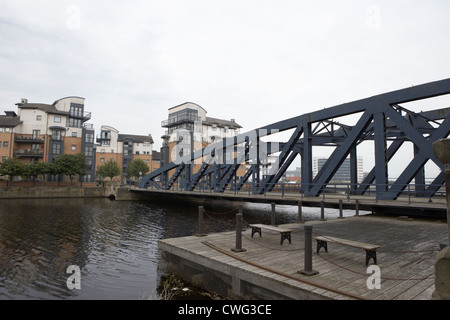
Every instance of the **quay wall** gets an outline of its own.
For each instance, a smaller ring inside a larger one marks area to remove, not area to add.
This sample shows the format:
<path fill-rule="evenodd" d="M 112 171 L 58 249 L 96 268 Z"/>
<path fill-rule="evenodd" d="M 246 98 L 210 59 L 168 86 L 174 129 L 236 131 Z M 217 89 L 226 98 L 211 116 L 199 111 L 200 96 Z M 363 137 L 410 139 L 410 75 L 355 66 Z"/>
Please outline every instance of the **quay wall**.
<path fill-rule="evenodd" d="M 13 186 L 8 187 L 0 187 L 0 199 L 22 199 L 45 198 L 94 198 L 105 197 L 105 191 L 103 187 L 33 187 Z"/>
<path fill-rule="evenodd" d="M 109 198 L 112 200 L 117 200 L 122 201 L 143 199 L 142 195 L 129 192 L 129 188 L 122 188 L 114 186 L 88 186 L 84 187 L 77 185 L 75 186 L 44 186 L 46 187 L 40 186 L 35 187 L 29 186 L 14 186 L 0 187 L 0 199 L 24 199 L 47 198 Z"/>
<path fill-rule="evenodd" d="M 303 288 L 293 283 L 291 285 L 278 281 L 274 278 L 262 276 L 259 274 L 251 272 L 242 267 L 224 263 L 171 245 L 164 240 L 160 240 L 158 245 L 162 255 L 162 261 L 160 266 L 165 272 L 173 274 L 187 282 L 195 286 L 229 299 L 260 300 L 331 300 L 326 295 Z"/>

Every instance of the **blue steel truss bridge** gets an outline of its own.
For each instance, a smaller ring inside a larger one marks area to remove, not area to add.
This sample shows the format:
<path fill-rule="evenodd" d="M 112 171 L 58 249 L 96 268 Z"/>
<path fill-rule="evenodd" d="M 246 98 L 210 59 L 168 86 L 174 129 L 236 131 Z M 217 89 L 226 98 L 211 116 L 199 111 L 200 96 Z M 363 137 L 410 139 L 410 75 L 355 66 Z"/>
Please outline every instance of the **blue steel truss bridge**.
<path fill-rule="evenodd" d="M 418 203 L 425 207 L 439 206 L 440 210 L 445 210 L 445 166 L 435 158 L 432 145 L 435 141 L 448 137 L 450 133 L 450 107 L 440 106 L 436 109 L 426 109 L 432 99 L 450 94 L 450 79 L 437 81 L 390 92 L 316 111 L 267 125 L 233 137 L 220 140 L 198 150 L 186 146 L 189 139 L 179 142 L 180 148 L 175 148 L 176 159 L 140 179 L 138 191 L 219 197 L 229 195 L 233 198 L 249 201 L 264 201 L 259 199 L 288 199 L 311 201 L 328 198 L 355 199 L 371 199 L 372 204 L 383 204 L 399 202 Z M 294 165 L 299 162 L 301 170 L 301 183 L 293 186 L 281 182 L 288 168 Z M 336 181 L 332 179 L 347 158 L 350 162 L 349 182 Z M 325 149 L 329 154 L 328 159 L 313 176 L 313 156 Z M 359 179 L 357 158 L 360 152 L 366 163 L 374 163 L 363 179 Z M 429 111 L 414 111 L 408 106 L 418 104 Z M 425 169 L 432 163 L 435 174 L 430 178 Z M 393 159 L 401 164 L 399 168 L 393 168 Z"/>

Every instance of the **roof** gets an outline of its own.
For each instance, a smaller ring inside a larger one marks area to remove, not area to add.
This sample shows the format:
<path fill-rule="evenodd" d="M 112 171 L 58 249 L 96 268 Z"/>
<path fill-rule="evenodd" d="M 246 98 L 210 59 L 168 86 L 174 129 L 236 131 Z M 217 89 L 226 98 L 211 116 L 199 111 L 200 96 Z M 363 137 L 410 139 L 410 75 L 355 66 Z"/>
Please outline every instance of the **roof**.
<path fill-rule="evenodd" d="M 146 135 L 148 136 L 143 135 L 139 135 L 123 134 L 119 134 L 118 137 L 118 141 L 123 141 L 126 139 L 130 139 L 137 143 L 151 142 L 153 145 L 154 141 L 151 135 Z"/>
<path fill-rule="evenodd" d="M 191 104 L 200 108 L 204 110 L 206 114 L 207 112 L 204 108 L 197 104 L 192 102 L 186 102 L 181 104 L 180 104 L 170 108 L 167 110 L 170 110 L 184 105 Z"/>
<path fill-rule="evenodd" d="M 37 109 L 46 112 L 46 113 L 55 114 L 68 116 L 70 112 L 66 111 L 61 111 L 57 109 L 54 105 L 45 104 L 37 103 L 19 103 L 17 108 L 26 109 Z"/>
<path fill-rule="evenodd" d="M 206 117 L 206 121 L 203 121 L 203 124 L 213 125 L 214 124 L 222 127 L 227 126 L 231 128 L 242 128 L 242 126 L 241 126 L 234 121 L 232 120 L 226 120 L 208 117 Z"/>
<path fill-rule="evenodd" d="M 161 153 L 157 151 L 153 150 L 152 153 L 152 160 L 157 161 L 159 160 L 160 162 L 161 158 Z"/>
<path fill-rule="evenodd" d="M 13 112 L 5 111 L 6 115 L 0 115 L 0 127 L 14 127 L 20 125 L 22 122 L 18 116 Z M 16 116 L 11 116 L 13 114 Z"/>

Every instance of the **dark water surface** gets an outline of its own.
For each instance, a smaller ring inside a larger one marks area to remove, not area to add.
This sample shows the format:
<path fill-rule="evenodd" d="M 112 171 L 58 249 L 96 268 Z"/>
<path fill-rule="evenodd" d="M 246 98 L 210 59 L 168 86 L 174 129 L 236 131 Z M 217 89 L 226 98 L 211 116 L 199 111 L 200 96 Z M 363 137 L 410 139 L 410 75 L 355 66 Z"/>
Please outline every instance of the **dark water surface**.
<path fill-rule="evenodd" d="M 126 201 L 111 201 L 107 199 L 60 199 L 0 200 L 0 300 L 21 299 L 129 299 L 135 300 L 148 298 L 159 299 L 156 288 L 163 271 L 157 269 L 161 257 L 156 244 L 159 239 L 192 235 L 196 233 L 198 221 L 198 206 L 203 205 L 206 211 L 205 222 L 209 232 L 228 230 L 233 230 L 238 205 L 243 205 L 245 222 L 270 222 L 270 205 L 261 204 L 203 201 L 199 202 L 170 198 L 142 202 Z M 277 223 L 281 224 L 296 221 L 296 207 L 277 206 Z M 73 273 L 67 273 L 67 268 L 72 265 L 78 266 L 81 272 L 80 277 L 81 289 L 68 289 L 67 280 Z"/>

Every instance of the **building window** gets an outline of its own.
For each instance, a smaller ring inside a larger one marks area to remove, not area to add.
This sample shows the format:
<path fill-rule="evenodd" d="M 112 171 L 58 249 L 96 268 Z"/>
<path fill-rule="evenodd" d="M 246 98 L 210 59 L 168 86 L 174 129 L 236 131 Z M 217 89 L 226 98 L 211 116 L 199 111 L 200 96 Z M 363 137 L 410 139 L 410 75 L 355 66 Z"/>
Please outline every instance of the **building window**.
<path fill-rule="evenodd" d="M 72 151 L 76 151 L 76 145 L 72 145 L 71 148 Z"/>
<path fill-rule="evenodd" d="M 94 133 L 87 132 L 85 138 L 85 142 L 88 143 L 94 143 Z"/>
<path fill-rule="evenodd" d="M 100 162 L 102 163 L 106 160 L 104 158 L 100 158 Z"/>
<path fill-rule="evenodd" d="M 10 128 L 5 128 L 5 132 L 10 132 Z"/>
<path fill-rule="evenodd" d="M 0 132 L 3 132 L 4 130 L 1 126 L 0 128 Z"/>
<path fill-rule="evenodd" d="M 82 127 L 82 123 L 81 119 L 79 119 L 69 118 L 69 127 L 81 128 Z"/>
<path fill-rule="evenodd" d="M 93 147 L 87 146 L 85 148 L 85 156 L 93 156 Z"/>
<path fill-rule="evenodd" d="M 53 143 L 52 152 L 54 155 L 58 155 L 61 154 L 61 145 L 58 143 L 54 144 Z"/>
<path fill-rule="evenodd" d="M 39 139 L 40 137 L 40 130 L 33 130 L 32 137 L 33 135 L 33 139 Z"/>
<path fill-rule="evenodd" d="M 77 137 L 77 132 L 72 132 L 72 137 L 76 137 L 75 138 Z"/>
<path fill-rule="evenodd" d="M 36 115 L 36 121 L 41 121 L 42 119 L 42 115 Z"/>
<path fill-rule="evenodd" d="M 3 143 L 3 147 L 8 147 L 9 146 L 9 142 L 8 141 L 4 141 Z"/>
<path fill-rule="evenodd" d="M 57 141 L 61 140 L 61 131 L 57 130 L 54 130 L 52 133 L 52 139 L 55 140 L 59 140 Z"/>
<path fill-rule="evenodd" d="M 77 105 L 71 105 L 70 110 L 70 116 L 73 117 L 82 117 L 83 115 L 83 106 Z"/>
<path fill-rule="evenodd" d="M 54 118 L 54 122 L 57 123 L 61 123 L 61 117 L 59 116 L 55 116 Z"/>
<path fill-rule="evenodd" d="M 6 156 L 2 156 L 2 161 L 4 161 L 9 157 Z"/>
<path fill-rule="evenodd" d="M 35 151 L 35 152 L 39 151 L 39 144 L 32 144 L 31 146 L 31 150 Z"/>

